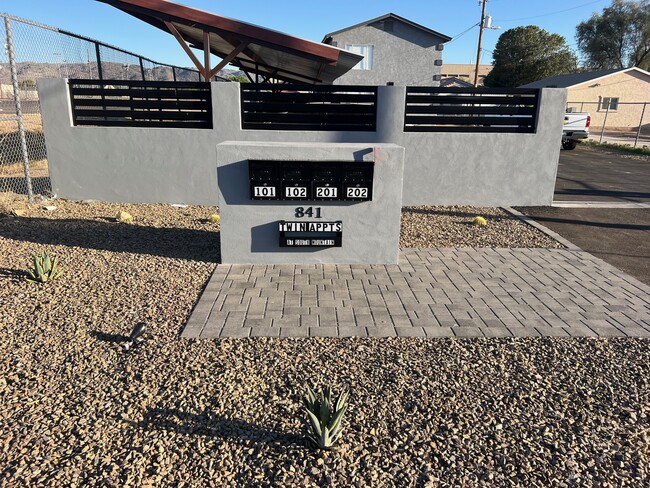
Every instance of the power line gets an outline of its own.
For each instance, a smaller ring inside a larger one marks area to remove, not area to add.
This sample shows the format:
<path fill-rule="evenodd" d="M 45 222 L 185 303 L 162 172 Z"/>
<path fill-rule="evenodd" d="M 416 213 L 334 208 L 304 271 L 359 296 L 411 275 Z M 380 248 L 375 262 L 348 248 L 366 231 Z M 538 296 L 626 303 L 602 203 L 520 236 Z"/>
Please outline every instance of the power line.
<path fill-rule="evenodd" d="M 459 34 L 456 35 L 452 37 L 452 39 L 445 44 L 448 44 L 459 38 L 470 31 L 475 27 L 477 27 L 480 23 L 480 22 L 470 26 L 470 27 Z"/>
<path fill-rule="evenodd" d="M 566 9 L 539 15 L 521 18 L 498 20 L 501 22 L 513 22 L 538 18 L 548 16 L 554 15 L 581 8 L 585 6 L 591 5 L 597 3 L 605 1 L 606 0 L 594 0 L 589 2 L 573 7 Z"/>

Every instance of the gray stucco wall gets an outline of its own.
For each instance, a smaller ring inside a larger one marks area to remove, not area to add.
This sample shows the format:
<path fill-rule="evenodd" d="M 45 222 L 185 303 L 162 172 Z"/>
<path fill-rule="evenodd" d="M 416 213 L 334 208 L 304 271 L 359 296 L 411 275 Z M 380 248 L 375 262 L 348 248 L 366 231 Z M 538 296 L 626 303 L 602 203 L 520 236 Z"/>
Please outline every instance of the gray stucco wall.
<path fill-rule="evenodd" d="M 398 264 L 403 163 L 404 149 L 392 144 L 369 145 L 365 144 L 350 144 L 229 142 L 217 145 L 217 155 L 221 226 L 221 257 L 223 263 L 336 263 L 359 264 Z M 301 201 L 252 201 L 249 196 L 248 159 L 261 159 L 275 161 L 374 161 L 373 194 L 372 201 L 357 202 Z M 318 222 L 342 221 L 343 247 L 319 248 L 279 248 L 279 220 Z M 321 208 L 322 218 L 307 217 L 295 218 L 296 207 Z"/>
<path fill-rule="evenodd" d="M 320 143 L 393 143 L 405 148 L 403 203 L 407 205 L 468 205 L 483 206 L 526 205 L 551 205 L 559 155 L 566 93 L 565 89 L 546 89 L 542 91 L 537 134 L 521 134 L 404 133 L 405 86 L 379 86 L 377 132 L 262 131 L 241 129 L 239 87 L 238 83 L 212 83 L 214 130 L 184 129 L 89 127 L 74 127 L 71 123 L 71 112 L 66 79 L 43 79 L 38 83 L 53 191 L 60 197 L 120 202 L 180 203 L 218 205 L 216 162 L 216 145 L 225 141 Z"/>
<path fill-rule="evenodd" d="M 443 40 L 405 23 L 395 20 L 393 24 L 393 32 L 386 32 L 382 30 L 381 23 L 372 24 L 351 29 L 332 36 L 332 40 L 340 48 L 345 49 L 347 44 L 373 45 L 374 49 L 372 70 L 352 69 L 336 80 L 333 84 L 376 85 L 384 85 L 388 82 L 404 86 L 439 86 L 439 81 L 434 79 L 434 75 L 440 75 L 442 66 L 436 66 L 434 61 L 442 59 L 442 51 L 436 50 L 436 45 L 442 43 Z"/>

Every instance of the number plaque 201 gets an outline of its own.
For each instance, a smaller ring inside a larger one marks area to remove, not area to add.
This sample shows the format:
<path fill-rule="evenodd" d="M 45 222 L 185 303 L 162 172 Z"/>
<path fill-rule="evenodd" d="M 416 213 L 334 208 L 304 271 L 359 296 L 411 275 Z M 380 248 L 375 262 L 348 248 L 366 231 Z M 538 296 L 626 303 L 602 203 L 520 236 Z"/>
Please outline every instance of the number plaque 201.
<path fill-rule="evenodd" d="M 316 187 L 316 198 L 337 198 L 338 196 L 338 188 L 336 187 Z"/>

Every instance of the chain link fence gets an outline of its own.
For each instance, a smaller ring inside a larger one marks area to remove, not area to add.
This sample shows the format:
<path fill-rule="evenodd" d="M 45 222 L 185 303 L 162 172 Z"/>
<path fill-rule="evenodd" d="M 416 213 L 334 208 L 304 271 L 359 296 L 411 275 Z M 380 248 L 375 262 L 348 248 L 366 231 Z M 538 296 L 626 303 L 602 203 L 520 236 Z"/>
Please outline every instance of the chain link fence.
<path fill-rule="evenodd" d="M 36 195 L 49 196 L 51 192 L 47 161 L 47 155 L 36 85 L 39 78 L 68 78 L 118 80 L 181 81 L 201 81 L 199 71 L 160 63 L 95 40 L 5 14 L 0 14 L 0 38 L 2 45 L 0 52 L 0 194 L 9 192 L 25 196 L 32 200 Z"/>
<path fill-rule="evenodd" d="M 630 145 L 636 147 L 650 147 L 650 102 L 611 102 L 607 99 L 599 101 L 588 101 L 567 102 L 567 110 L 577 112 L 587 112 L 591 115 L 590 139 L 595 141 Z"/>

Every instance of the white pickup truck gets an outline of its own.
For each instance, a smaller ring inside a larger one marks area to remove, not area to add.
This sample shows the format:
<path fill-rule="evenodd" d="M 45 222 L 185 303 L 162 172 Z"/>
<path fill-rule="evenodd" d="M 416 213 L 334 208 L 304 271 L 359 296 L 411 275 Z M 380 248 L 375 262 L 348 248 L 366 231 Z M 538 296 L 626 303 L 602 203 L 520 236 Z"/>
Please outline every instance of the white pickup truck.
<path fill-rule="evenodd" d="M 583 112 L 567 112 L 564 117 L 564 121 L 562 139 L 562 147 L 566 150 L 571 150 L 575 149 L 577 142 L 582 139 L 587 139 L 589 135 L 589 130 L 591 119 L 589 113 Z"/>

